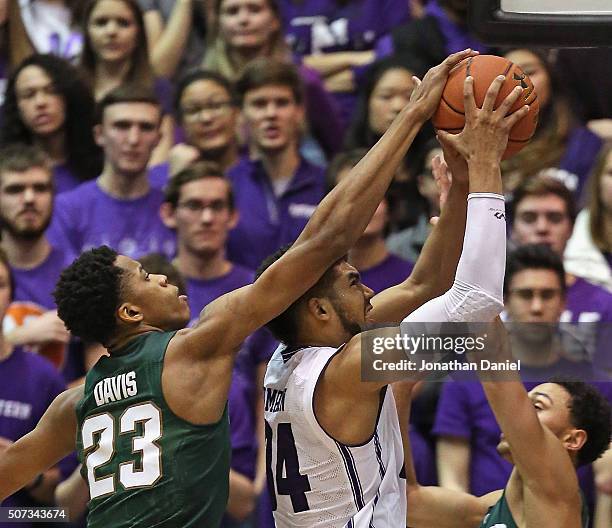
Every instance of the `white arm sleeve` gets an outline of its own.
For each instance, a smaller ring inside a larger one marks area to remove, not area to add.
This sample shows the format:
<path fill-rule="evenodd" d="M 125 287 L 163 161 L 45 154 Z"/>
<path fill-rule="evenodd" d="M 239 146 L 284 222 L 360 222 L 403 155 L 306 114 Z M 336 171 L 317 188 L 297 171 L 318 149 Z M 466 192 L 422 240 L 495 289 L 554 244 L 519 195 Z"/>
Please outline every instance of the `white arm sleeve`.
<path fill-rule="evenodd" d="M 409 315 L 403 322 L 491 322 L 503 309 L 503 287 L 506 253 L 506 229 L 504 199 L 501 195 L 490 193 L 473 193 L 468 196 L 467 220 L 462 252 L 453 285 L 445 294 L 429 301 Z"/>

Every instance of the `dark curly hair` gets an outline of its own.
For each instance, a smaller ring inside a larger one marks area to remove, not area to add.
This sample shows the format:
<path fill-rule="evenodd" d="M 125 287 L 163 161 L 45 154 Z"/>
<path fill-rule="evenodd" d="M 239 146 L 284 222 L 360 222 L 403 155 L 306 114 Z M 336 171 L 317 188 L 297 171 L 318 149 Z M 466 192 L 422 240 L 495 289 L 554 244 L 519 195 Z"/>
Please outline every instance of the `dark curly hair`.
<path fill-rule="evenodd" d="M 64 124 L 66 164 L 77 178 L 82 181 L 94 178 L 102 171 L 103 157 L 102 151 L 95 142 L 93 134 L 95 103 L 91 92 L 75 67 L 66 61 L 56 56 L 48 54 L 35 54 L 22 61 L 9 78 L 6 91 L 0 126 L 0 145 L 15 143 L 34 144 L 34 134 L 23 122 L 17 101 L 16 82 L 22 70 L 29 66 L 36 66 L 42 69 L 51 80 L 55 90 L 63 99 L 65 110 L 65 120 Z"/>
<path fill-rule="evenodd" d="M 562 378 L 552 378 L 550 382 L 561 386 L 567 391 L 571 398 L 569 405 L 571 421 L 575 427 L 585 430 L 587 434 L 587 440 L 578 453 L 577 465 L 581 466 L 595 461 L 607 450 L 612 438 L 612 411 L 609 403 L 595 387 L 587 383 L 578 381 L 572 381 Z"/>
<path fill-rule="evenodd" d="M 85 341 L 107 344 L 117 330 L 115 313 L 121 302 L 122 278 L 122 269 L 114 265 L 118 254 L 106 245 L 82 253 L 71 265 L 64 269 L 53 293 L 58 310 L 58 314 L 70 332 Z"/>

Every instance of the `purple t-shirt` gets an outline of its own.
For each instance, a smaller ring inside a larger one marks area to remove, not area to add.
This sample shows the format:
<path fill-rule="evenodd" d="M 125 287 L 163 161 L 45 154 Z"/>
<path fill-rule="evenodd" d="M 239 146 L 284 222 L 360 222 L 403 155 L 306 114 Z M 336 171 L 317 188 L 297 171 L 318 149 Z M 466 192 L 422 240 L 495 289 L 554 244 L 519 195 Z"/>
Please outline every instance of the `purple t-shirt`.
<path fill-rule="evenodd" d="M 64 164 L 54 166 L 52 170 L 56 196 L 77 187 L 82 183 L 77 176 L 73 174 L 72 170 Z"/>
<path fill-rule="evenodd" d="M 168 181 L 170 176 L 169 171 L 169 163 L 165 162 L 151 167 L 148 171 L 148 176 L 150 184 L 152 188 L 159 189 L 163 190 Z"/>
<path fill-rule="evenodd" d="M 404 281 L 410 274 L 414 267 L 413 263 L 390 253 L 381 263 L 365 270 L 360 270 L 361 279 L 362 283 L 369 287 L 376 293 L 383 291 Z"/>
<path fill-rule="evenodd" d="M 27 319 L 41 315 L 47 311 L 56 308 L 52 293 L 63 269 L 72 263 L 76 255 L 69 250 L 52 247 L 50 254 L 39 266 L 28 270 L 11 267 L 15 284 L 14 299 L 7 311 L 3 324 L 5 331 L 10 331 L 13 327 L 23 324 Z M 61 371 L 67 383 L 82 376 L 84 371 L 82 343 L 74 337 L 67 348 L 60 343 L 50 343 L 36 349 L 37 352 L 51 360 Z"/>
<path fill-rule="evenodd" d="M 15 441 L 34 429 L 40 419 L 55 397 L 66 388 L 60 375 L 50 362 L 36 354 L 25 352 L 17 347 L 8 358 L 0 362 L 0 436 Z M 9 497 L 1 503 L 3 507 L 12 506 L 18 507 L 33 506 L 37 505 L 26 492 L 22 491 Z M 0 522 L 0 528 L 10 528 L 15 525 Z M 24 527 L 36 526 L 28 523 L 18 525 Z"/>
<path fill-rule="evenodd" d="M 306 55 L 344 51 L 365 51 L 374 50 L 379 58 L 392 50 L 390 34 L 394 27 L 409 20 L 408 2 L 404 0 L 356 0 L 341 3 L 333 0 L 307 0 L 298 2 L 291 0 L 281 0 L 280 5 L 284 31 L 287 42 L 298 59 Z M 356 99 L 355 93 L 337 93 L 333 95 L 340 106 L 344 124 L 350 122 Z M 357 86 L 365 68 L 359 67 L 354 69 Z"/>
<path fill-rule="evenodd" d="M 275 196 L 269 179 L 261 162 L 244 158 L 227 173 L 233 184 L 236 206 L 240 214 L 238 225 L 229 233 L 227 247 L 228 259 L 255 270 L 264 259 L 282 246 L 294 242 L 305 226 L 317 205 L 324 196 L 326 188 L 324 170 L 302 160 L 288 187 L 280 197 Z"/>
<path fill-rule="evenodd" d="M 97 181 L 93 180 L 85 183 L 76 188 L 57 197 L 54 208 L 54 217 L 47 234 L 52 245 L 79 253 L 85 250 L 105 244 L 122 254 L 134 258 L 151 253 L 160 253 L 171 259 L 175 252 L 175 234 L 163 224 L 159 215 L 159 209 L 163 201 L 163 194 L 161 190 L 152 188 L 143 196 L 137 199 L 123 200 L 110 196 L 99 187 Z"/>
<path fill-rule="evenodd" d="M 432 433 L 439 436 L 459 437 L 470 441 L 469 492 L 477 496 L 505 488 L 513 466 L 496 452 L 496 447 L 499 442 L 501 432 L 480 382 L 446 382 L 443 387 L 437 409 L 435 424 Z M 594 494 L 592 469 L 590 465 L 579 468 L 578 473 L 581 487 L 589 504 L 593 504 Z M 530 381 L 526 386 L 528 390 L 538 384 Z"/>

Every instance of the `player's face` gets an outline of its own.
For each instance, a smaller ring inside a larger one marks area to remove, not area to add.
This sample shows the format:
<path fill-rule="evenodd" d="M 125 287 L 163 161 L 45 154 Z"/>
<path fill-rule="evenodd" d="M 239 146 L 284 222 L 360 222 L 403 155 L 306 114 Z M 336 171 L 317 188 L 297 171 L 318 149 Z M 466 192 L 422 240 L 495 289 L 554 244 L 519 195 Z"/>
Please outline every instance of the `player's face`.
<path fill-rule="evenodd" d="M 180 102 L 182 118 L 187 143 L 197 148 L 205 154 L 210 153 L 214 156 L 215 153 L 223 151 L 236 141 L 236 124 L 239 112 L 232 102 L 230 97 L 225 88 L 210 80 L 196 80 L 183 91 Z"/>
<path fill-rule="evenodd" d="M 104 150 L 106 163 L 110 164 L 115 174 L 138 175 L 145 171 L 152 153 L 160 138 L 160 110 L 158 106 L 144 102 L 131 102 L 127 103 L 116 103 L 105 108 L 102 124 L 96 126 L 94 130 L 96 141 Z"/>
<path fill-rule="evenodd" d="M 183 249 L 200 257 L 211 257 L 224 250 L 228 232 L 236 225 L 238 218 L 237 213 L 230 209 L 228 183 L 220 178 L 205 178 L 199 180 L 188 182 L 181 187 L 179 201 L 173 213 L 174 227 L 176 229 L 179 246 Z"/>
<path fill-rule="evenodd" d="M 524 49 L 516 49 L 505 55 L 506 58 L 521 68 L 525 74 L 527 74 L 533 83 L 539 102 L 541 108 L 545 107 L 551 99 L 551 87 L 550 78 L 545 66 L 542 62 L 539 57 L 528 50 Z"/>
<path fill-rule="evenodd" d="M 65 118 L 65 105 L 63 97 L 58 93 L 52 80 L 43 69 L 35 65 L 29 65 L 22 70 L 17 77 L 15 85 L 16 98 L 21 118 L 26 128 L 30 130 L 33 135 L 44 137 L 49 136 L 63 129 Z"/>
<path fill-rule="evenodd" d="M 540 423 L 552 432 L 561 442 L 565 442 L 572 434 L 576 430 L 571 421 L 570 411 L 569 406 L 571 398 L 570 394 L 561 386 L 554 383 L 544 383 L 533 388 L 529 393 L 529 397 L 532 402 L 537 414 Z M 502 434 L 497 449 L 498 453 L 508 461 L 512 462 L 511 446 Z"/>
<path fill-rule="evenodd" d="M 408 104 L 410 97 L 415 85 L 412 79 L 412 74 L 408 70 L 400 68 L 391 69 L 384 73 L 377 83 L 369 99 L 369 127 L 376 134 L 380 136 L 387 130 L 395 118 L 404 107 Z"/>
<path fill-rule="evenodd" d="M 243 112 L 248 128 L 248 132 L 256 147 L 264 151 L 276 151 L 283 150 L 297 144 L 304 117 L 303 107 L 296 102 L 291 88 L 280 85 L 269 85 L 247 91 L 244 99 Z"/>
<path fill-rule="evenodd" d="M 87 24 L 87 30 L 92 48 L 99 60 L 107 62 L 122 62 L 130 58 L 136 46 L 138 31 L 138 26 L 133 13 L 127 5 L 121 0 L 100 0 L 93 9 Z"/>
<path fill-rule="evenodd" d="M 168 283 L 166 275 L 148 274 L 137 261 L 123 255 L 119 255 L 114 264 L 123 269 L 124 273 L 122 280 L 126 292 L 124 302 L 128 302 L 135 307 L 142 314 L 144 323 L 166 331 L 176 330 L 185 327 L 189 320 L 190 313 L 186 295 L 180 295 L 177 287 Z"/>
<path fill-rule="evenodd" d="M 374 294 L 372 290 L 362 283 L 358 272 L 353 266 L 344 261 L 337 265 L 336 274 L 336 278 L 333 285 L 334 294 L 329 298 L 345 335 L 340 340 L 345 341 L 362 331 L 365 325 L 367 316 L 372 307 L 370 301 Z"/>
<path fill-rule="evenodd" d="M 220 5 L 219 19 L 220 35 L 230 48 L 261 48 L 267 46 L 272 35 L 279 30 L 280 22 L 269 5 L 268 0 L 223 0 Z"/>
<path fill-rule="evenodd" d="M 548 245 L 561 256 L 572 233 L 572 223 L 564 200 L 557 195 L 551 194 L 542 196 L 526 196 L 517 204 L 512 232 L 512 239 L 519 245 L 542 243 Z"/>
<path fill-rule="evenodd" d="M 609 213 L 612 213 L 612 152 L 611 150 L 607 157 L 600 179 L 600 197 L 604 210 Z"/>
<path fill-rule="evenodd" d="M 49 224 L 51 218 L 53 197 L 51 175 L 50 170 L 40 167 L 33 167 L 23 172 L 4 172 L 0 178 L 0 217 L 5 229 L 16 238 L 31 240 L 42 236 Z"/>
<path fill-rule="evenodd" d="M 0 263 L 0 322 L 4 317 L 11 301 L 11 295 L 10 274 L 9 270 L 4 264 Z"/>

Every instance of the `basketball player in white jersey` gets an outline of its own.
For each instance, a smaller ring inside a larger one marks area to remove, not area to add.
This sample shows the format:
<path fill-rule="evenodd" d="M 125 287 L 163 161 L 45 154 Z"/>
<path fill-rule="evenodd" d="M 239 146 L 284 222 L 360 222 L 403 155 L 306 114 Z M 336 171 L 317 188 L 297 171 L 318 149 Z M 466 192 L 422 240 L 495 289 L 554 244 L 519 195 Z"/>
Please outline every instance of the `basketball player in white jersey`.
<path fill-rule="evenodd" d="M 448 149 L 446 154 L 454 179 L 446 206 L 425 247 L 410 279 L 373 297 L 373 291 L 360 282 L 359 272 L 344 260 L 337 261 L 315 286 L 268 326 L 284 344 L 275 353 L 268 366 L 264 384 L 266 432 L 267 475 L 277 527 L 378 528 L 405 526 L 406 516 L 405 480 L 402 476 L 403 456 L 401 435 L 393 396 L 384 383 L 361 382 L 361 331 L 368 322 L 398 323 L 417 307 L 408 320 L 441 322 L 448 321 L 490 321 L 501 311 L 506 239 L 504 204 L 499 164 L 512 126 L 527 114 L 527 107 L 505 116 L 522 91 L 514 90 L 494 112 L 493 106 L 503 80 L 502 76 L 491 84 L 481 110 L 475 106 L 471 78 L 465 82 L 466 126 L 452 143 L 465 161 Z M 457 264 L 464 222 L 467 187 L 467 223 L 460 260 Z M 269 258 L 260 271 L 280 257 L 280 252 Z"/>

